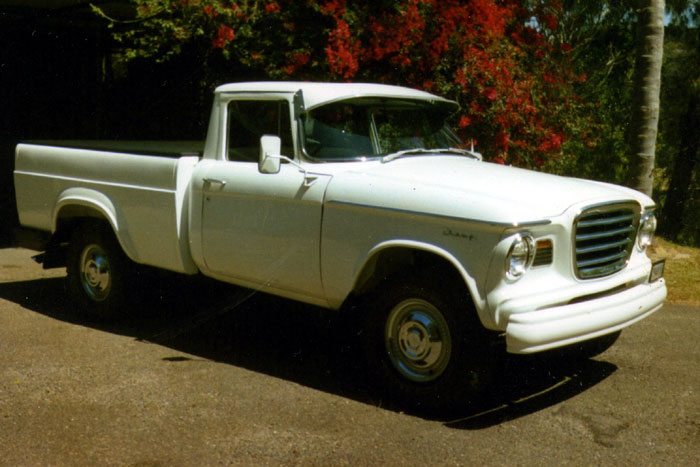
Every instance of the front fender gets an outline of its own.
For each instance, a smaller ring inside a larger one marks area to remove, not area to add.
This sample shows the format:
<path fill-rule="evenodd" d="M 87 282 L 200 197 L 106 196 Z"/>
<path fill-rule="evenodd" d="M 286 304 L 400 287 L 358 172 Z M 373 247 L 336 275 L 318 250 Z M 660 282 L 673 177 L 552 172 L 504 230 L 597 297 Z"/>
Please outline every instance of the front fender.
<path fill-rule="evenodd" d="M 363 275 L 368 269 L 372 267 L 372 262 L 377 260 L 381 252 L 393 248 L 398 248 L 406 250 L 417 250 L 426 252 L 437 256 L 451 264 L 462 278 L 468 290 L 476 308 L 480 316 L 485 308 L 485 300 L 479 293 L 475 278 L 468 272 L 457 258 L 450 252 L 438 246 L 428 243 L 410 240 L 388 240 L 380 243 L 371 248 L 365 255 L 363 260 L 359 262 L 354 272 L 354 278 L 353 291 L 357 288 L 363 280 Z"/>

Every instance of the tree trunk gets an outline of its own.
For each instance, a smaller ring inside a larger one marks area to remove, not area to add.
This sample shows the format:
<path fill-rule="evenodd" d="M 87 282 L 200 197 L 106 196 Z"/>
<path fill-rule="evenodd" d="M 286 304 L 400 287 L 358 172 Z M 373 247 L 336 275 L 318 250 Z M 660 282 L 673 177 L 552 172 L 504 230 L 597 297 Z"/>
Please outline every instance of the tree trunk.
<path fill-rule="evenodd" d="M 663 58 L 664 22 L 665 0 L 639 0 L 637 10 L 638 16 L 636 58 L 634 74 L 632 116 L 629 135 L 631 152 L 628 179 L 629 186 L 650 196 L 653 188 L 653 173 L 655 153 L 655 146 L 658 124 L 662 58 Z"/>

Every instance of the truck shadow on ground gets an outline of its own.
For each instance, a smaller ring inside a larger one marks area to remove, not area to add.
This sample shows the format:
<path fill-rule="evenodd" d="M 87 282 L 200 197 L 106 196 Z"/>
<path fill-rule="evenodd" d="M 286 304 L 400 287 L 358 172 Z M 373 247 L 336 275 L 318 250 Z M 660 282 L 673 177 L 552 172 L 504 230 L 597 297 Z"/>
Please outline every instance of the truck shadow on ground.
<path fill-rule="evenodd" d="M 305 386 L 399 412 L 404 410 L 381 392 L 363 362 L 365 358 L 354 332 L 351 320 L 342 320 L 321 309 L 199 278 L 188 278 L 163 274 L 147 274 L 140 283 L 139 300 L 132 308 L 128 318 L 117 323 L 99 323 L 85 318 L 76 312 L 66 298 L 63 278 L 0 283 L 0 298 L 14 302 L 29 310 L 63 321 L 162 345 L 182 353 L 225 363 L 298 383 Z M 521 417 L 552 406 L 580 394 L 610 376 L 618 367 L 605 361 L 561 359 L 550 355 L 534 357 L 504 356 L 499 379 L 485 400 L 459 408 L 447 417 L 437 418 L 419 413 L 410 414 L 443 422 L 446 426 L 457 429 L 481 429 Z M 181 355 L 164 359 L 164 364 L 186 364 L 192 357 Z"/>

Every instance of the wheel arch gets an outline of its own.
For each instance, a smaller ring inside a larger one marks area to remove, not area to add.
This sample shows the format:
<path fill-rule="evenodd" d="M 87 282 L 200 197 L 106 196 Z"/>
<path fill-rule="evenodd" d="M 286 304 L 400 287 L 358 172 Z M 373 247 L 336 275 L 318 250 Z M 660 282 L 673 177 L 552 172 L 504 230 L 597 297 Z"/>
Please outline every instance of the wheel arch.
<path fill-rule="evenodd" d="M 53 213 L 53 223 L 52 242 L 57 243 L 68 241 L 74 229 L 83 223 L 90 220 L 101 222 L 109 226 L 122 249 L 130 259 L 134 259 L 136 255 L 130 241 L 126 238 L 120 222 L 117 209 L 109 198 L 99 191 L 83 188 L 70 188 L 60 194 L 55 205 Z"/>
<path fill-rule="evenodd" d="M 356 296 L 366 294 L 376 289 L 381 282 L 405 271 L 407 267 L 414 269 L 432 270 L 448 274 L 452 279 L 463 286 L 478 315 L 484 306 L 484 302 L 479 293 L 475 279 L 469 273 L 454 255 L 440 247 L 426 243 L 410 241 L 388 241 L 377 245 L 369 251 L 366 257 L 357 271 L 351 295 Z"/>

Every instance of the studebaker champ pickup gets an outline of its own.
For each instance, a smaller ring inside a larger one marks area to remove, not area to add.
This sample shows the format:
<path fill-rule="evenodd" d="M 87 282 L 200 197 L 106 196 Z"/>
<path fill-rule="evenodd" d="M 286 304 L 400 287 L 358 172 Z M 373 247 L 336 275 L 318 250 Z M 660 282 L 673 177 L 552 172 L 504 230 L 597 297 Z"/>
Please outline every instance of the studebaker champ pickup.
<path fill-rule="evenodd" d="M 653 200 L 637 191 L 608 184 L 550 175 L 482 161 L 480 154 L 468 149 L 444 123 L 457 109 L 457 103 L 419 90 L 378 84 L 264 82 L 227 84 L 217 88 L 207 137 L 201 148 L 160 146 L 154 153 L 106 144 L 21 144 L 17 146 L 15 178 L 18 210 L 22 226 L 47 233 L 45 266 L 67 265 L 69 292 L 86 313 L 110 318 L 123 312 L 130 265 L 138 263 L 187 274 L 198 274 L 334 310 L 346 310 L 361 321 L 371 362 L 396 396 L 428 406 L 475 395 L 489 379 L 493 338 L 498 335 L 510 353 L 532 353 L 579 343 L 599 352 L 613 343 L 621 329 L 658 311 L 667 295 L 660 264 L 652 264 L 646 253 L 656 227 Z M 184 156 L 164 158 L 173 149 Z"/>

